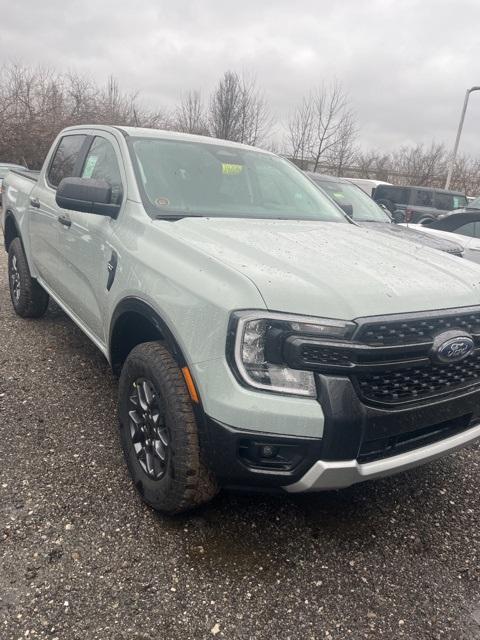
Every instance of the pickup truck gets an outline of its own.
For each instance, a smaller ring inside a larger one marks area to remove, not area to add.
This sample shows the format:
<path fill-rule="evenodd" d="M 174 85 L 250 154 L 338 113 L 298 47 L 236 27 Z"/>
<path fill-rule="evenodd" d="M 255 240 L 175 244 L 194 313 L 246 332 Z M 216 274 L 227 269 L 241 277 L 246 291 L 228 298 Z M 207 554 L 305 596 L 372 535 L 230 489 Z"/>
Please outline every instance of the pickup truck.
<path fill-rule="evenodd" d="M 63 130 L 53 144 L 38 178 L 11 172 L 6 176 L 2 220 L 12 303 L 18 316 L 36 318 L 45 313 L 50 297 L 62 308 L 103 353 L 119 377 L 118 406 L 121 445 L 135 486 L 146 503 L 165 513 L 177 513 L 211 499 L 221 487 L 303 492 L 342 488 L 361 481 L 397 473 L 442 456 L 480 438 L 480 268 L 475 264 L 427 247 L 358 227 L 294 165 L 274 154 L 235 143 L 174 132 L 109 126 L 79 126 Z"/>

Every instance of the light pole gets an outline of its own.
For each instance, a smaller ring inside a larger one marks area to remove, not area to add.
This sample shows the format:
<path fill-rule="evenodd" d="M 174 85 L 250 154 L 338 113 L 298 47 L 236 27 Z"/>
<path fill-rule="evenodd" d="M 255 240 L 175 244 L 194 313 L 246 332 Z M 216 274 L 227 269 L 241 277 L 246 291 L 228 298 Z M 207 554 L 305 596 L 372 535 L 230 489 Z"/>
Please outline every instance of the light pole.
<path fill-rule="evenodd" d="M 461 134 L 462 130 L 469 98 L 470 94 L 474 91 L 480 90 L 480 86 L 474 86 L 467 90 L 466 93 L 456 137 L 454 148 L 450 165 L 445 185 L 445 189 L 449 189 L 454 167 L 459 144 Z"/>

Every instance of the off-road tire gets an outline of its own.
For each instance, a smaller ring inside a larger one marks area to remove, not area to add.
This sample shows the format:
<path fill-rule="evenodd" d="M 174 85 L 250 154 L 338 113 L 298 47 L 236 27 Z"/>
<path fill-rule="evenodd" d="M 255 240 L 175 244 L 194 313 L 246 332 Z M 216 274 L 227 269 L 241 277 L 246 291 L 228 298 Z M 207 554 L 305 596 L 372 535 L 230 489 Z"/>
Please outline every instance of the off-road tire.
<path fill-rule="evenodd" d="M 198 429 L 189 394 L 181 370 L 168 350 L 161 342 L 149 342 L 138 345 L 131 351 L 124 365 L 120 376 L 118 405 L 120 422 L 120 438 L 126 462 L 134 483 L 144 501 L 156 510 L 168 514 L 176 514 L 190 509 L 208 501 L 217 493 L 218 488 L 214 478 L 202 461 Z M 135 450 L 132 437 L 130 412 L 132 407 L 131 399 L 137 380 L 148 380 L 155 392 L 157 400 L 164 409 L 165 423 L 168 429 L 170 446 L 164 476 L 153 480 L 142 467 Z"/>
<path fill-rule="evenodd" d="M 8 252 L 8 275 L 10 295 L 15 312 L 20 316 L 24 318 L 38 318 L 44 315 L 47 309 L 49 302 L 49 296 L 46 292 L 31 275 L 20 238 L 14 238 L 10 245 Z"/>

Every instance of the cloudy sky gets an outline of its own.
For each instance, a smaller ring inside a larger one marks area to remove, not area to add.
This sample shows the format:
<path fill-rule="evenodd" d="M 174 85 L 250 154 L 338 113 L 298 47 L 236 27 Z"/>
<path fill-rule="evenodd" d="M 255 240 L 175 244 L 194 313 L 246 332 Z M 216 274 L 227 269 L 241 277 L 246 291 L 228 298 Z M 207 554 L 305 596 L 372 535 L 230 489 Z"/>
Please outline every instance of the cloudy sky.
<path fill-rule="evenodd" d="M 206 95 L 226 68 L 255 76 L 279 122 L 286 119 L 293 104 L 310 89 L 336 78 L 344 84 L 358 118 L 361 145 L 387 151 L 400 144 L 436 140 L 452 145 L 466 88 L 480 83 L 480 0 L 298 0 L 135 0 L 0 0 L 0 60 L 49 65 L 60 70 L 76 70 L 103 82 L 110 74 L 116 76 L 124 89 L 139 91 L 145 104 L 170 108 L 187 89 L 199 89 Z M 480 92 L 471 97 L 460 150 L 480 155 Z"/>

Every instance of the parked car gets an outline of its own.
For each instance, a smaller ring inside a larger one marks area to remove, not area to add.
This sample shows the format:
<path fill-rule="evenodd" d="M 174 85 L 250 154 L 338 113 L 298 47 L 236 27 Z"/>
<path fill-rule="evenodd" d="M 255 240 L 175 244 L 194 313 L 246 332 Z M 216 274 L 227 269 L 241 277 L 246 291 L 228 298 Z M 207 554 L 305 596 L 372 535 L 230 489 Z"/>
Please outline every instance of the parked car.
<path fill-rule="evenodd" d="M 359 187 L 368 195 L 372 197 L 375 190 L 379 185 L 391 185 L 388 182 L 370 179 L 350 178 L 345 178 Z"/>
<path fill-rule="evenodd" d="M 16 164 L 6 163 L 0 163 L 0 206 L 2 202 L 2 183 L 4 178 L 8 173 L 12 169 L 22 170 L 26 169 L 24 166 Z"/>
<path fill-rule="evenodd" d="M 472 212 L 474 213 L 480 210 L 480 197 L 475 198 L 467 198 L 467 205 L 457 208 L 455 208 L 447 214 L 443 213 L 438 219 L 443 219 L 447 216 L 454 213 L 457 214 L 467 212 Z"/>
<path fill-rule="evenodd" d="M 378 234 L 353 224 L 299 169 L 273 154 L 231 142 L 165 131 L 105 126 L 77 126 L 61 132 L 47 156 L 38 180 L 15 172 L 8 173 L 2 218 L 12 304 L 18 316 L 41 317 L 51 296 L 97 346 L 120 376 L 118 393 L 121 443 L 134 484 L 147 504 L 168 513 L 178 512 L 210 499 L 221 486 L 281 489 L 292 493 L 345 487 L 360 481 L 392 474 L 434 459 L 480 438 L 479 334 L 480 330 L 479 267 L 444 253 Z"/>
<path fill-rule="evenodd" d="M 426 246 L 462 257 L 463 250 L 462 245 L 446 238 L 437 237 L 424 232 L 422 227 L 411 228 L 396 224 L 384 208 L 379 205 L 362 190 L 348 179 L 331 176 L 317 173 L 307 172 L 308 176 L 358 224 L 392 236 L 401 238 L 415 243 L 419 246 Z"/>
<path fill-rule="evenodd" d="M 480 206 L 480 198 L 476 201 L 472 202 L 469 208 L 451 212 L 440 217 L 434 221 L 430 221 L 428 225 L 408 225 L 408 228 L 418 230 L 424 233 L 430 234 L 432 238 L 453 239 L 456 244 L 461 246 L 464 257 L 475 262 L 480 263 L 480 208 L 473 207 L 474 202 Z"/>
<path fill-rule="evenodd" d="M 467 206 L 467 199 L 465 195 L 459 192 L 424 187 L 408 186 L 381 185 L 376 189 L 373 197 L 378 203 L 386 206 L 395 217 L 397 222 L 422 223 L 428 220 L 435 219 L 447 211 Z"/>

